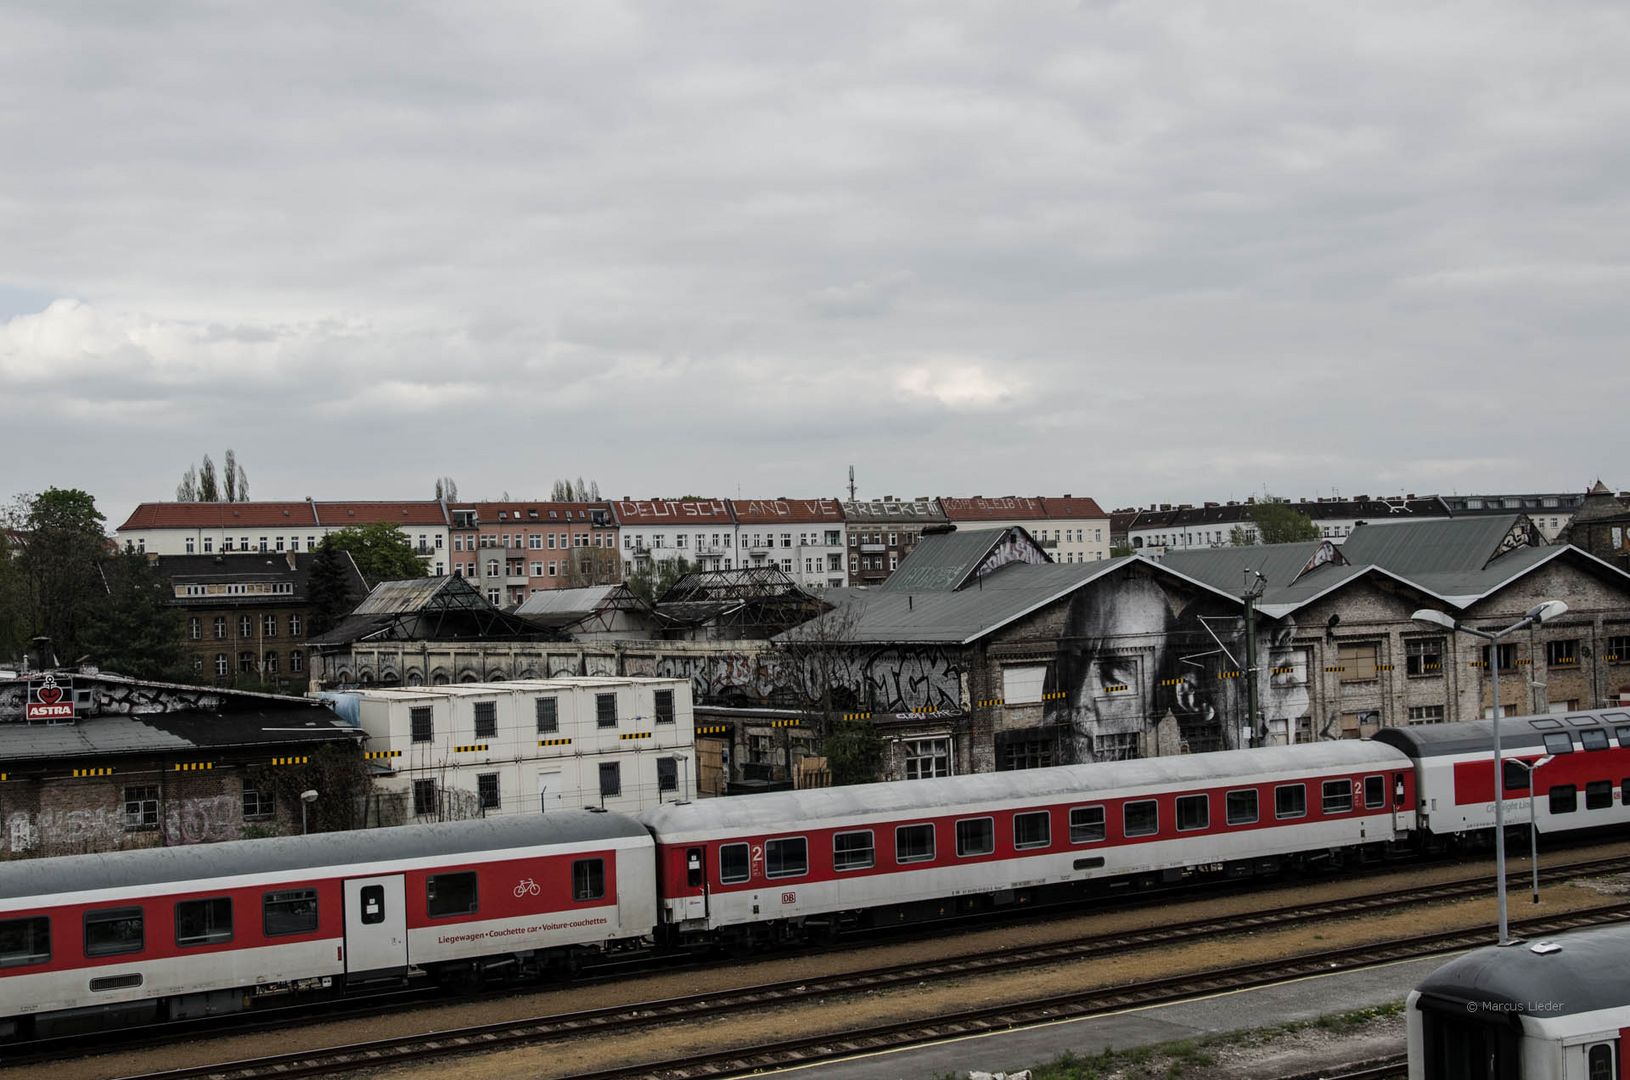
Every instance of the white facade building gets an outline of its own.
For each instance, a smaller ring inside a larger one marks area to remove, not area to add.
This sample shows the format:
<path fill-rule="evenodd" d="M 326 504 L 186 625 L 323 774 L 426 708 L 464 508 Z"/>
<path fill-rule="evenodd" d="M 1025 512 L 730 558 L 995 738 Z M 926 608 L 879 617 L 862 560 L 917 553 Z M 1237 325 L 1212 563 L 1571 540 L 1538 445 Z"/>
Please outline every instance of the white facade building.
<path fill-rule="evenodd" d="M 402 795 L 412 821 L 600 807 L 627 813 L 695 795 L 694 719 L 688 679 L 582 677 L 351 691 L 333 696 L 356 698 L 356 718 L 368 736 L 366 751 L 372 763 L 391 771 L 376 782 L 383 790 Z"/>

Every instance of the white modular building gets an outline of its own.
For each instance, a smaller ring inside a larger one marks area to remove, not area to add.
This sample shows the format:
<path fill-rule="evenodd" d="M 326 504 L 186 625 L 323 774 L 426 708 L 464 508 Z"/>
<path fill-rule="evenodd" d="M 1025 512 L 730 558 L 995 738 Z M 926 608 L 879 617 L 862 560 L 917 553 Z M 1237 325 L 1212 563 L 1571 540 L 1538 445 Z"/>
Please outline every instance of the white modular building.
<path fill-rule="evenodd" d="M 690 681 L 683 679 L 619 677 L 571 677 L 533 680 L 346 691 L 330 695 L 342 716 L 354 717 L 368 737 L 365 750 L 382 792 L 401 796 L 411 822 L 593 808 L 630 812 L 696 796 L 694 726 Z"/>

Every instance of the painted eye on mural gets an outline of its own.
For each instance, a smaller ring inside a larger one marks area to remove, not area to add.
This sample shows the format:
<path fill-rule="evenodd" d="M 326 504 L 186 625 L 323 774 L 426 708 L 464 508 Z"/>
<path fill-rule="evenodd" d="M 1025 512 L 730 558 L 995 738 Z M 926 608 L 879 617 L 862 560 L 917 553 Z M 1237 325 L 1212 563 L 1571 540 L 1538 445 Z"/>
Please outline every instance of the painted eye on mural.
<path fill-rule="evenodd" d="M 1098 661 L 1096 665 L 1100 693 L 1126 692 L 1137 685 L 1137 669 L 1135 664 L 1125 660 L 1112 658 Z"/>

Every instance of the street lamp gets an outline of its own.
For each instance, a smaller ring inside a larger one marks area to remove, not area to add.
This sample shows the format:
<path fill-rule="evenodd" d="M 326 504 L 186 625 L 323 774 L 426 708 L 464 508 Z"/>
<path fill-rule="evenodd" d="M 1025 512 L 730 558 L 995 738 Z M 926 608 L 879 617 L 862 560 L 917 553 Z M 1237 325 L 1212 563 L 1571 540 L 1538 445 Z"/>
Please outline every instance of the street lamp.
<path fill-rule="evenodd" d="M 1415 621 L 1466 632 L 1489 642 L 1493 697 L 1492 722 L 1497 890 L 1499 934 L 1498 945 L 1505 946 L 1514 944 L 1509 934 L 1507 907 L 1504 814 L 1503 751 L 1500 722 L 1503 713 L 1499 684 L 1499 642 L 1505 637 L 1529 626 L 1543 624 L 1567 611 L 1567 603 L 1557 600 L 1549 600 L 1536 605 L 1515 623 L 1499 631 L 1487 631 L 1464 625 L 1448 614 L 1434 609 L 1419 609 L 1410 617 Z"/>
<path fill-rule="evenodd" d="M 307 807 L 318 798 L 319 792 L 314 789 L 304 791 L 300 794 L 302 817 L 302 835 L 306 834 L 307 830 Z"/>
<path fill-rule="evenodd" d="M 1537 799 L 1536 774 L 1541 767 L 1553 760 L 1554 755 L 1546 755 L 1532 762 L 1528 762 L 1521 759 L 1513 759 L 1512 763 L 1524 769 L 1527 775 L 1529 791 L 1532 881 L 1532 903 L 1539 904 L 1539 879 L 1537 859 L 1537 838 L 1536 807 Z"/>

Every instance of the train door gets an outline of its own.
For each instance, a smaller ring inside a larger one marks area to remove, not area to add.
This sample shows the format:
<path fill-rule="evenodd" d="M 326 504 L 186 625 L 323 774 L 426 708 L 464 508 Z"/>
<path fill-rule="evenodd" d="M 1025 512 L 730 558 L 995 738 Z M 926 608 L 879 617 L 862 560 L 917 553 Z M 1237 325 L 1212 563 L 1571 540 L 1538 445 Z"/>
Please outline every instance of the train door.
<path fill-rule="evenodd" d="M 1621 1080 L 1622 1075 L 1616 1046 L 1622 1044 L 1622 1035 L 1619 1044 L 1612 1041 L 1588 1043 L 1569 1047 L 1565 1050 L 1564 1065 L 1564 1080 Z"/>
<path fill-rule="evenodd" d="M 686 895 L 677 906 L 676 917 L 683 920 L 708 918 L 710 912 L 710 888 L 708 879 L 707 852 L 703 845 L 684 848 L 685 883 L 688 889 L 700 889 L 700 895 Z"/>
<path fill-rule="evenodd" d="M 1395 837 L 1407 832 L 1412 828 L 1414 823 L 1411 819 L 1411 808 L 1407 799 L 1405 772 L 1393 772 L 1391 779 L 1393 828 Z"/>
<path fill-rule="evenodd" d="M 347 879 L 343 885 L 344 895 L 346 974 L 348 979 L 384 978 L 404 973 L 408 965 L 408 951 L 404 897 L 404 879 L 401 874 L 377 877 Z"/>

